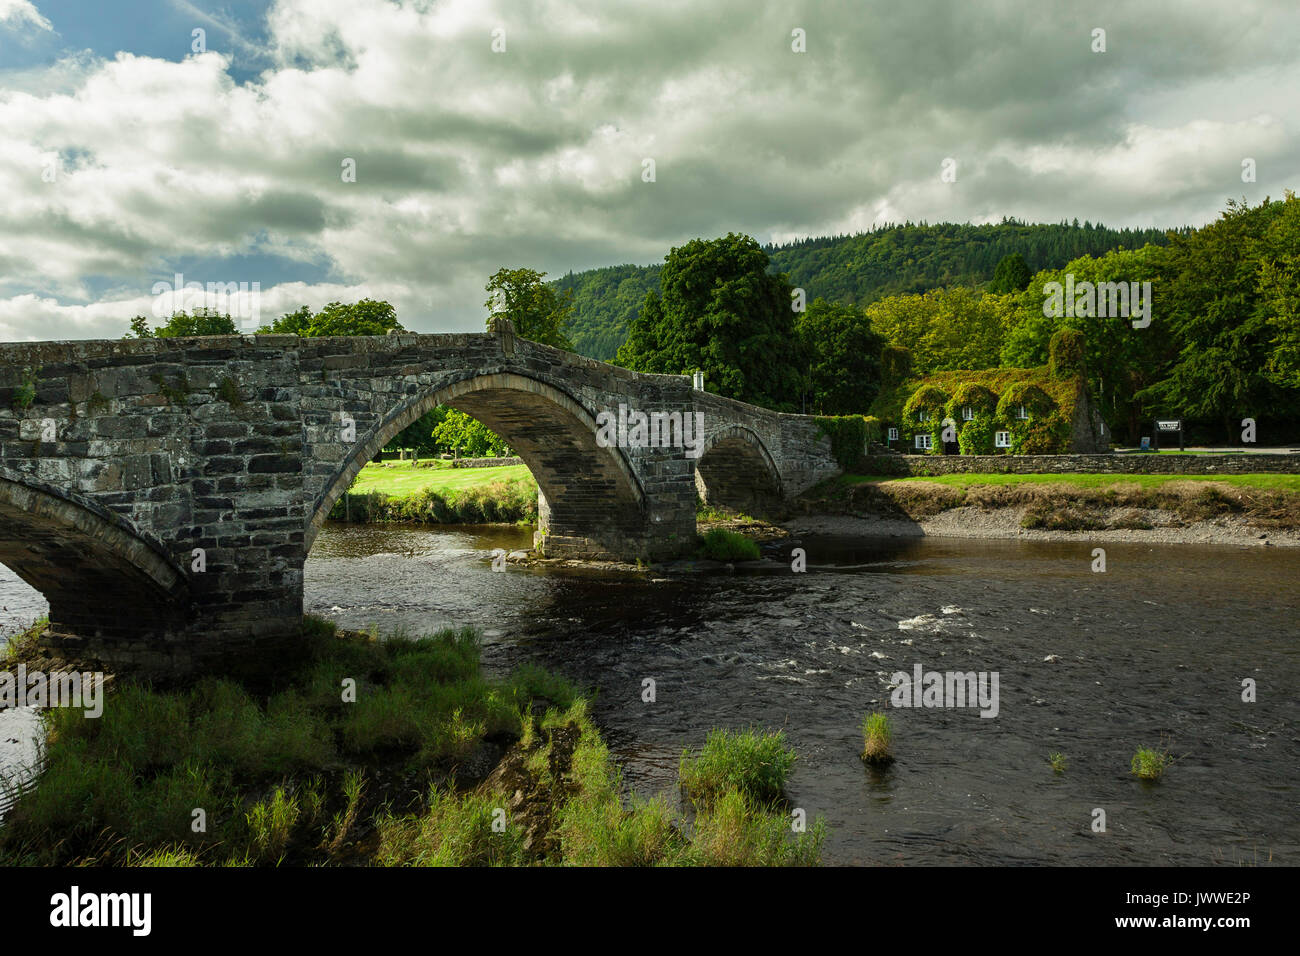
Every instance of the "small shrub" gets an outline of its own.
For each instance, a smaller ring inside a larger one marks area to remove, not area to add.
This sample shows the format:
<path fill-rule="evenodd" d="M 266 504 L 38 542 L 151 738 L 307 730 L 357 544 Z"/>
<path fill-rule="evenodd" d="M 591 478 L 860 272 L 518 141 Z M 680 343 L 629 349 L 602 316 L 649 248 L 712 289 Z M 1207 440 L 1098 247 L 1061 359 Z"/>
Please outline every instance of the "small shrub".
<path fill-rule="evenodd" d="M 884 712 L 875 712 L 865 716 L 862 725 L 864 743 L 861 759 L 865 762 L 879 764 L 889 763 L 893 760 L 892 747 L 892 729 L 890 717 Z"/>
<path fill-rule="evenodd" d="M 787 747 L 783 731 L 765 733 L 751 728 L 744 731 L 713 730 L 708 735 L 705 745 L 698 756 L 692 757 L 688 751 L 684 751 L 680 765 L 680 782 L 697 806 L 705 806 L 727 790 L 736 789 L 761 802 L 775 802 L 782 797 L 786 779 L 796 759 L 794 750 Z"/>
<path fill-rule="evenodd" d="M 1145 780 L 1159 780 L 1166 770 L 1175 760 L 1167 750 L 1158 750 L 1141 746 L 1134 755 L 1131 762 L 1131 773 Z"/>
<path fill-rule="evenodd" d="M 1054 772 L 1058 774 L 1064 773 L 1067 768 L 1067 761 L 1063 754 L 1059 752 L 1054 752 L 1049 755 L 1049 762 Z"/>
<path fill-rule="evenodd" d="M 708 530 L 701 540 L 702 556 L 715 560 L 723 561 L 754 560 L 760 558 L 760 552 L 756 543 L 740 534 L 719 528 Z"/>

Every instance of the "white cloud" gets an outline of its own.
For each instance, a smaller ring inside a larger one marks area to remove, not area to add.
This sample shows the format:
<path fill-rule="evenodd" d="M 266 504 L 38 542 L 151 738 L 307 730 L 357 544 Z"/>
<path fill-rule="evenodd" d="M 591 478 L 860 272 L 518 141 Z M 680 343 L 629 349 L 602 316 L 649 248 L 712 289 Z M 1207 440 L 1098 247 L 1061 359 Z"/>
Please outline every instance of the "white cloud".
<path fill-rule="evenodd" d="M 12 29 L 27 24 L 46 31 L 52 31 L 53 27 L 49 20 L 44 17 L 30 0 L 0 0 L 0 27 L 6 26 Z"/>
<path fill-rule="evenodd" d="M 658 261 L 673 243 L 737 230 L 776 239 L 870 228 L 884 221 L 1090 218 L 1114 225 L 1207 221 L 1230 195 L 1243 195 L 1237 152 L 1259 159 L 1258 199 L 1300 179 L 1300 121 L 1294 100 L 1277 92 L 1300 84 L 1292 53 L 1300 11 L 1253 6 L 1273 30 L 1235 30 L 1237 14 L 1205 0 L 1195 16 L 1102 3 L 1112 52 L 1092 56 L 1079 17 L 1024 17 L 1019 9 L 921 1 L 848 11 L 836 4 L 811 6 L 796 18 L 809 35 L 806 55 L 790 52 L 791 13 L 780 0 L 665 3 L 661 0 L 397 3 L 390 0 L 278 0 L 267 13 L 268 46 L 256 58 L 273 66 L 245 86 L 231 80 L 231 58 L 212 52 L 173 62 L 125 53 L 109 59 L 74 57 L 9 80 L 0 99 L 0 335 L 15 338 L 122 334 L 131 315 L 150 312 L 149 288 L 181 260 L 252 262 L 260 255 L 330 270 L 329 283 L 263 283 L 263 315 L 365 295 L 391 299 L 405 325 L 425 331 L 481 327 L 485 279 L 500 266 L 529 266 L 555 274 L 597 265 Z M 258 281 L 248 265 L 217 266 L 200 281 Z M 939 183 L 939 162 L 959 158 L 958 183 Z M 491 30 L 507 30 L 507 53 L 491 52 Z M 645 157 L 655 158 L 657 182 L 640 180 Z M 357 182 L 341 181 L 343 159 L 356 160 Z M 239 25 L 219 18 L 215 27 L 239 38 Z M 0 0 L 0 17 L 30 3 Z M 1214 95 L 1183 96 L 1193 85 Z"/>

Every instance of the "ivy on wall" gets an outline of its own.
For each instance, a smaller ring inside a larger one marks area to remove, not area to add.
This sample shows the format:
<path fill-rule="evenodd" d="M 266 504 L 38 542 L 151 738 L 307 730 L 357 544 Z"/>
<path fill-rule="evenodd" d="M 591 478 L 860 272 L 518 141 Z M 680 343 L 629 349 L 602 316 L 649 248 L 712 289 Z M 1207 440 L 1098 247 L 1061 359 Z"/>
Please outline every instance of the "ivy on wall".
<path fill-rule="evenodd" d="M 913 392 L 904 405 L 900 427 L 900 435 L 909 449 L 915 449 L 915 435 L 928 433 L 932 439 L 928 454 L 943 454 L 942 432 L 945 410 L 949 397 L 947 392 L 933 384 L 923 384 Z M 923 411 L 927 417 L 923 420 L 919 417 Z"/>
<path fill-rule="evenodd" d="M 877 418 L 858 415 L 814 417 L 820 433 L 830 439 L 833 454 L 837 462 L 845 472 L 853 473 L 860 469 L 868 443 L 877 443 L 881 441 L 882 433 L 881 423 Z"/>
<path fill-rule="evenodd" d="M 997 450 L 994 446 L 995 432 L 999 430 L 997 417 L 998 397 L 992 390 L 977 382 L 963 382 L 954 392 L 944 412 L 957 423 L 959 449 L 961 454 L 993 454 Z M 970 407 L 974 415 L 970 421 L 963 418 L 964 407 Z"/>

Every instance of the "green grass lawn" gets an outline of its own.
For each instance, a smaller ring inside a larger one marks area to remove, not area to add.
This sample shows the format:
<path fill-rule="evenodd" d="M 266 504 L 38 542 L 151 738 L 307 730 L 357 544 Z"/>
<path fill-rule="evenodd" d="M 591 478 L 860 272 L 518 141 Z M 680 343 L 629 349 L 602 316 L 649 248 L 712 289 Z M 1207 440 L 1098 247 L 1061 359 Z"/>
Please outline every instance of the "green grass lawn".
<path fill-rule="evenodd" d="M 1266 490 L 1300 492 L 1300 475 L 1292 474 L 1186 475 L 1122 474 L 1103 473 L 1048 474 L 959 473 L 946 475 L 903 477 L 872 475 L 845 475 L 840 480 L 848 485 L 875 482 L 890 484 L 904 482 L 929 482 L 960 488 L 985 485 L 1056 484 L 1088 488 L 1096 488 L 1125 484 L 1151 488 L 1172 482 L 1191 481 L 1209 481 Z"/>
<path fill-rule="evenodd" d="M 453 468 L 444 466 L 416 467 L 410 462 L 395 462 L 382 465 L 371 462 L 365 465 L 349 491 L 358 494 L 376 491 L 392 497 L 404 497 L 428 488 L 440 494 L 494 482 L 532 478 L 525 465 L 478 468 Z"/>

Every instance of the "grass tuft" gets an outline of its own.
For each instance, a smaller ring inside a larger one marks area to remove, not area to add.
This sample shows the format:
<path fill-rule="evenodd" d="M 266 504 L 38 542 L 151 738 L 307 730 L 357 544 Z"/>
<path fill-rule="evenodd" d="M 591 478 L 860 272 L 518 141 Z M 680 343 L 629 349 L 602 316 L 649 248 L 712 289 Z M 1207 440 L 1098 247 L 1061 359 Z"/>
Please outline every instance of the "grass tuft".
<path fill-rule="evenodd" d="M 864 762 L 876 764 L 886 764 L 894 759 L 892 752 L 892 723 L 889 716 L 882 712 L 874 712 L 865 716 L 862 723 L 862 732 L 864 740 L 861 758 Z"/>

